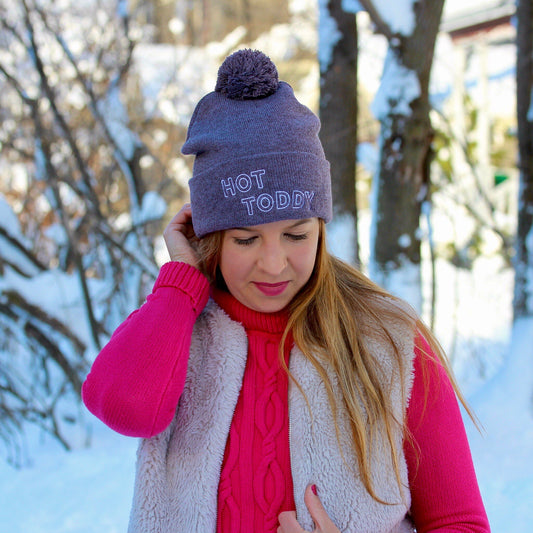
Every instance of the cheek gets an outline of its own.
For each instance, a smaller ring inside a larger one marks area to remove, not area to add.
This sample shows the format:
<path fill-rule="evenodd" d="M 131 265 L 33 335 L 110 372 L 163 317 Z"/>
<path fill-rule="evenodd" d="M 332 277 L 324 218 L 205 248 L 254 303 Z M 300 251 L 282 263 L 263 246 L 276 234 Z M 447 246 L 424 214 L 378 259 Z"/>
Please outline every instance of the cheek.
<path fill-rule="evenodd" d="M 219 267 L 222 275 L 226 283 L 230 283 L 231 285 L 233 278 L 237 275 L 233 272 L 235 271 L 235 266 L 234 261 L 231 260 L 231 256 L 226 256 L 222 255 L 220 259 Z"/>
<path fill-rule="evenodd" d="M 239 250 L 229 250 L 230 246 L 223 246 L 220 259 L 219 267 L 225 282 L 229 285 L 233 285 L 244 278 L 249 268 L 249 261 L 244 253 L 239 253 Z"/>
<path fill-rule="evenodd" d="M 315 264 L 317 252 L 317 245 L 311 245 L 298 253 L 294 255 L 293 262 L 294 267 L 302 276 L 306 276 L 307 280 L 310 276 L 313 270 Z"/>

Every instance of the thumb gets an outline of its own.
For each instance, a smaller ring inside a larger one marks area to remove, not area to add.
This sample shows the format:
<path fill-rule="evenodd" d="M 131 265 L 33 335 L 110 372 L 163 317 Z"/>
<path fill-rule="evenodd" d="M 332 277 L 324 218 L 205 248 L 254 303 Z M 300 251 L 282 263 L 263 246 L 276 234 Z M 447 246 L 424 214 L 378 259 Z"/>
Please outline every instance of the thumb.
<path fill-rule="evenodd" d="M 308 485 L 304 495 L 304 501 L 315 524 L 316 531 L 324 531 L 327 526 L 331 523 L 331 521 L 321 502 L 316 485 Z"/>

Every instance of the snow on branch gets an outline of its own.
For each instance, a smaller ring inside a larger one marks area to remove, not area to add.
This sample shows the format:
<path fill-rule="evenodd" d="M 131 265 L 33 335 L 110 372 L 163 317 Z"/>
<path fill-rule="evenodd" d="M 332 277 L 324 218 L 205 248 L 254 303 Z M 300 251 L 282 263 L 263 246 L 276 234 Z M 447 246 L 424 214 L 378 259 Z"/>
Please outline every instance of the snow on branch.
<path fill-rule="evenodd" d="M 159 223 L 168 209 L 161 190 L 173 184 L 165 170 L 148 172 L 140 161 L 151 152 L 141 139 L 146 123 L 143 117 L 137 117 L 137 129 L 133 126 L 125 89 L 134 46 L 132 24 L 125 4 L 102 6 L 95 12 L 68 4 L 63 10 L 53 9 L 53 2 L 24 0 L 15 5 L 0 7 L 0 24 L 4 47 L 0 60 L 1 120 L 0 137 L 3 158 L 0 162 L 0 180 L 5 196 L 0 196 L 0 415 L 6 422 L 0 431 L 0 440 L 14 449 L 27 423 L 36 425 L 56 438 L 67 449 L 71 447 L 85 421 L 79 408 L 81 384 L 96 353 L 119 323 L 143 301 L 158 271 L 154 255 L 154 236 L 160 233 Z"/>
<path fill-rule="evenodd" d="M 376 28 L 377 32 L 385 36 L 389 42 L 392 42 L 395 37 L 394 33 L 376 8 L 374 0 L 358 0 L 363 8 L 369 15 L 372 21 Z"/>

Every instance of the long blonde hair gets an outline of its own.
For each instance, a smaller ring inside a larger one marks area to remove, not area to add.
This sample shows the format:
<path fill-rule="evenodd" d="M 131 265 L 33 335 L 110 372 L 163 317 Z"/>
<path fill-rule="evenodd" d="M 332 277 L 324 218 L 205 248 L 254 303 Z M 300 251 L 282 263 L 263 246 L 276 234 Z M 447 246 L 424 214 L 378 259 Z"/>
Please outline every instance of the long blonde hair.
<path fill-rule="evenodd" d="M 427 327 L 413 314 L 406 311 L 403 303 L 382 289 L 357 270 L 326 252 L 325 223 L 320 219 L 320 228 L 317 255 L 313 272 L 305 287 L 297 294 L 290 304 L 289 320 L 280 345 L 280 362 L 293 381 L 283 355 L 283 347 L 288 334 L 292 333 L 294 342 L 314 366 L 324 382 L 339 438 L 337 419 L 338 407 L 335 401 L 332 385 L 322 361 L 326 361 L 335 373 L 351 428 L 353 447 L 358 460 L 359 473 L 366 489 L 375 500 L 384 503 L 375 492 L 372 482 L 370 458 L 373 444 L 382 437 L 387 441 L 398 486 L 402 492 L 398 445 L 394 437 L 399 429 L 414 446 L 405 424 L 395 416 L 391 398 L 381 376 L 376 360 L 364 344 L 362 330 L 370 323 L 374 331 L 392 346 L 401 383 L 406 379 L 400 353 L 386 325 L 392 321 L 403 323 L 413 335 L 420 334 L 425 338 L 435 355 L 447 371 L 457 395 L 469 413 L 470 412 L 458 388 L 443 350 Z M 198 243 L 202 270 L 218 288 L 226 288 L 218 267 L 223 236 L 221 231 L 207 235 Z M 431 355 L 426 353 L 422 362 L 424 381 L 428 382 L 427 367 L 424 363 Z M 426 403 L 429 394 L 426 386 Z M 384 301 L 391 304 L 384 307 Z"/>

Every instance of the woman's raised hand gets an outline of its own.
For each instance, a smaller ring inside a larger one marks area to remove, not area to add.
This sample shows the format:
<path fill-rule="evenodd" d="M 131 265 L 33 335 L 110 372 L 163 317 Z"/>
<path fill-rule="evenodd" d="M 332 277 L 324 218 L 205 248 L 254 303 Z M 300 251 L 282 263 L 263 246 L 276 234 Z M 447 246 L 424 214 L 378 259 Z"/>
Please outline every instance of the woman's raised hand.
<path fill-rule="evenodd" d="M 170 221 L 163 234 L 168 252 L 171 261 L 179 261 L 187 263 L 195 268 L 199 268 L 199 256 L 197 250 L 199 240 L 194 232 L 192 222 L 192 213 L 190 204 L 186 203 L 180 210 Z"/>
<path fill-rule="evenodd" d="M 340 533 L 339 529 L 332 522 L 322 504 L 316 492 L 316 487 L 310 484 L 306 489 L 304 496 L 304 501 L 315 524 L 314 533 Z M 287 511 L 279 514 L 279 526 L 276 533 L 309 533 L 302 529 L 296 519 L 296 513 L 293 511 Z"/>

